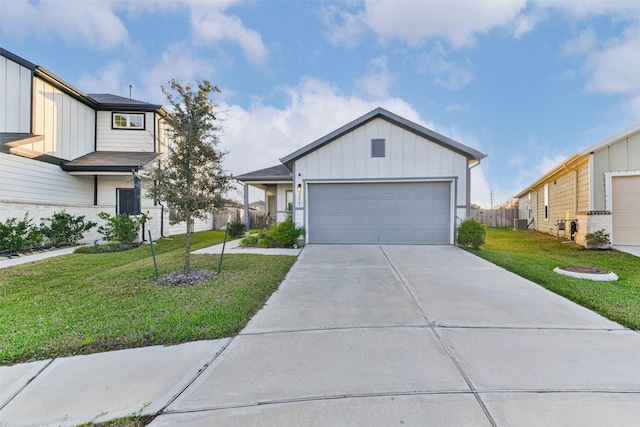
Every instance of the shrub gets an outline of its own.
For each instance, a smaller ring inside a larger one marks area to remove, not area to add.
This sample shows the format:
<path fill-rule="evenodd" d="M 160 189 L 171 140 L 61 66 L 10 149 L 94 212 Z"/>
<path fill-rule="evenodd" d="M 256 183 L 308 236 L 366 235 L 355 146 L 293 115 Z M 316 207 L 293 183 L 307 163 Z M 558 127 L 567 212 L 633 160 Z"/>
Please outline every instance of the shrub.
<path fill-rule="evenodd" d="M 257 245 L 262 248 L 267 248 L 271 247 L 271 241 L 268 239 L 264 238 L 260 238 L 257 242 Z"/>
<path fill-rule="evenodd" d="M 40 228 L 42 235 L 48 239 L 53 245 L 70 244 L 74 244 L 84 237 L 84 233 L 97 225 L 97 223 L 91 221 L 85 222 L 85 215 L 76 217 L 63 211 L 54 213 L 50 219 L 46 219 L 51 222 L 48 226 L 43 223 Z"/>
<path fill-rule="evenodd" d="M 73 253 L 89 254 L 93 254 L 106 253 L 126 251 L 132 249 L 139 247 L 141 245 L 138 243 L 125 243 L 113 242 L 108 244 L 100 245 L 82 246 L 76 249 Z"/>
<path fill-rule="evenodd" d="M 292 247 L 297 241 L 299 237 L 305 234 L 304 228 L 300 227 L 296 227 L 292 219 L 288 217 L 287 219 L 275 225 L 265 233 L 266 237 L 275 241 L 280 247 Z"/>
<path fill-rule="evenodd" d="M 104 225 L 99 227 L 98 231 L 107 242 L 132 243 L 136 241 L 141 225 L 148 221 L 150 219 L 145 213 L 138 216 L 131 215 L 124 213 L 111 217 L 107 212 L 100 212 L 98 217 L 108 222 Z"/>
<path fill-rule="evenodd" d="M 587 244 L 587 248 L 599 248 L 608 247 L 611 242 L 609 233 L 606 233 L 604 229 L 590 233 L 586 233 L 585 238 Z"/>
<path fill-rule="evenodd" d="M 256 222 L 255 226 L 257 229 L 264 230 L 270 228 L 273 223 L 273 219 L 269 215 L 265 214 L 261 215 L 256 216 Z"/>
<path fill-rule="evenodd" d="M 477 249 L 485 243 L 486 231 L 486 226 L 480 222 L 472 218 L 468 219 L 465 219 L 460 225 L 457 230 L 458 234 L 457 243 L 464 247 L 470 247 Z"/>
<path fill-rule="evenodd" d="M 258 236 L 254 235 L 246 237 L 241 241 L 240 245 L 245 247 L 256 246 L 258 242 L 259 238 Z"/>
<path fill-rule="evenodd" d="M 230 222 L 227 227 L 228 234 L 233 238 L 235 238 L 239 237 L 243 235 L 245 231 L 245 224 L 240 221 L 236 220 L 231 222 Z"/>
<path fill-rule="evenodd" d="M 42 235 L 39 228 L 33 224 L 27 213 L 22 220 L 19 221 L 15 218 L 7 219 L 4 223 L 0 223 L 0 252 L 14 253 L 40 245 L 42 240 Z"/>

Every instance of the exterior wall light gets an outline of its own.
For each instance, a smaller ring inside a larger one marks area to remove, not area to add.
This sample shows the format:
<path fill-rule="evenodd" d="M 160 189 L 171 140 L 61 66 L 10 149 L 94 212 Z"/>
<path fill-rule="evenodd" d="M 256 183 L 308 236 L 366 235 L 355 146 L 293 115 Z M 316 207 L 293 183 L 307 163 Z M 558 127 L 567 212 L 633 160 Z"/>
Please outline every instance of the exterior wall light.
<path fill-rule="evenodd" d="M 297 186 L 297 192 L 300 193 L 302 192 L 302 186 L 303 185 L 299 184 Z"/>

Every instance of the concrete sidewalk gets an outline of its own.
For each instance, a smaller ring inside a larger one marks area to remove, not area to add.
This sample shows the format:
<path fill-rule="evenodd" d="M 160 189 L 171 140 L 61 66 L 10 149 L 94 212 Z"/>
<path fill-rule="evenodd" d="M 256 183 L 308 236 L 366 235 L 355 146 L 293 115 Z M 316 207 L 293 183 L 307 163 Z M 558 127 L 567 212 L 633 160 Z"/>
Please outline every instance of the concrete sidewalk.
<path fill-rule="evenodd" d="M 308 245 L 282 284 L 237 338 L 190 343 L 172 347 L 154 347 L 67 358 L 0 368 L 1 402 L 9 402 L 0 412 L 1 425 L 73 425 L 92 420 L 101 421 L 132 413 L 159 414 L 152 426 L 348 425 L 523 426 L 554 425 L 597 426 L 604 425 L 635 426 L 640 418 L 640 335 L 460 249 L 449 246 L 360 246 Z"/>

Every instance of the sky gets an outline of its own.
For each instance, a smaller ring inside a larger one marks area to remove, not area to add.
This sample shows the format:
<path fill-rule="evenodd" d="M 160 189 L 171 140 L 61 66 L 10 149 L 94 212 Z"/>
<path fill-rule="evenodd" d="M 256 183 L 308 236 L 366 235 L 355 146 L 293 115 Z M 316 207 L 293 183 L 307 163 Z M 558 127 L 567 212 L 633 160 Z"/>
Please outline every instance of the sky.
<path fill-rule="evenodd" d="M 275 165 L 285 156 L 379 106 L 489 155 L 472 172 L 472 202 L 487 208 L 499 205 L 519 192 L 570 155 L 640 121 L 640 1 L 516 0 L 372 0 L 314 1 L 224 0 L 52 1 L 0 0 L 0 47 L 49 70 L 85 93 L 109 93 L 128 97 L 131 84 L 134 99 L 167 105 L 160 87 L 174 77 L 186 83 L 207 79 L 223 91 L 214 97 L 224 121 L 220 145 L 228 151 L 224 165 L 234 176 Z M 251 192 L 252 201 L 263 194 Z"/>

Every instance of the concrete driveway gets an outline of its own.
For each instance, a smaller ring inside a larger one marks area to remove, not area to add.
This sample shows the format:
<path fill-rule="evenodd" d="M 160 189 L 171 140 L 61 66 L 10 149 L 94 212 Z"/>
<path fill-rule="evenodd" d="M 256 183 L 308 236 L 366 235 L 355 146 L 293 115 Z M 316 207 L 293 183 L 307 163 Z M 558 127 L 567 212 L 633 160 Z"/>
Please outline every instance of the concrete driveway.
<path fill-rule="evenodd" d="M 264 426 L 423 425 L 444 426 L 637 425 L 640 418 L 640 335 L 453 246 L 364 246 L 310 245 L 305 248 L 283 284 L 251 322 L 156 419 L 152 426 Z"/>

